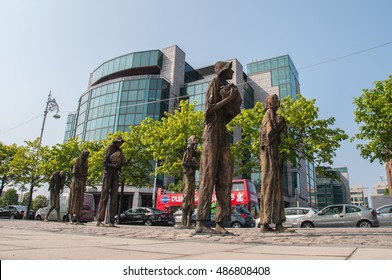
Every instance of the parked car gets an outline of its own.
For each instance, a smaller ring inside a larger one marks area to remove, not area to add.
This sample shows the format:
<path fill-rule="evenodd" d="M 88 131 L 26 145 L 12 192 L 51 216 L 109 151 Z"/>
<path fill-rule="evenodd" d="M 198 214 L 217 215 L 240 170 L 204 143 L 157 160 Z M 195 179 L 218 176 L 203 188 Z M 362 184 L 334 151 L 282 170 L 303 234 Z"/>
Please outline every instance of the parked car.
<path fill-rule="evenodd" d="M 255 225 L 255 221 L 252 215 L 247 209 L 246 207 L 240 206 L 234 206 L 236 207 L 232 207 L 231 220 L 223 223 L 223 226 L 226 227 L 240 228 L 243 227 L 254 227 Z M 215 214 L 211 214 L 211 219 L 210 221 L 206 221 L 206 225 L 210 227 L 215 227 L 216 223 L 216 218 Z M 196 228 L 196 212 L 192 215 L 191 222 L 192 226 Z"/>
<path fill-rule="evenodd" d="M 169 225 L 174 226 L 175 222 L 175 219 L 173 215 L 162 211 L 158 209 L 150 207 L 139 207 L 137 208 L 129 209 L 119 215 L 119 220 L 117 216 L 116 217 L 117 223 L 122 224 L 143 224 L 147 226 L 158 225 Z"/>
<path fill-rule="evenodd" d="M 377 217 L 380 223 L 380 226 L 392 226 L 392 204 L 387 204 L 389 205 L 384 205 L 376 209 L 377 213 Z"/>
<path fill-rule="evenodd" d="M 364 228 L 373 227 L 379 227 L 379 221 L 377 218 L 376 210 L 366 208 L 361 206 L 345 204 L 337 204 L 335 205 L 331 205 L 324 208 L 317 213 L 308 215 L 295 219 L 293 223 L 293 227 L 302 228 L 325 227 L 366 227 Z"/>
<path fill-rule="evenodd" d="M 24 215 L 24 213 L 27 207 L 26 206 L 18 205 L 10 205 L 3 207 L 1 212 L 0 210 L 0 218 L 7 219 L 22 219 Z M 30 219 L 34 219 L 35 215 L 35 211 L 34 210 L 30 210 L 29 220 Z"/>
<path fill-rule="evenodd" d="M 284 209 L 285 212 L 286 222 L 283 223 L 283 226 L 286 227 L 292 227 L 294 220 L 298 218 L 309 214 L 313 214 L 317 213 L 317 210 L 313 208 L 307 207 L 289 207 Z M 256 221 L 256 227 L 260 227 L 260 218 L 257 218 Z"/>
<path fill-rule="evenodd" d="M 89 193 L 85 193 L 84 195 L 83 208 L 81 216 L 79 219 L 80 222 L 90 222 L 94 221 L 95 213 L 95 203 L 93 194 Z M 64 193 L 60 195 L 60 218 L 64 221 L 68 221 L 69 219 L 67 216 L 68 211 L 69 197 L 69 193 Z M 36 220 L 45 220 L 47 213 L 50 209 L 50 205 L 49 201 L 45 201 L 41 208 L 37 210 L 35 217 Z M 55 209 L 49 214 L 48 221 L 57 221 L 57 213 Z"/>

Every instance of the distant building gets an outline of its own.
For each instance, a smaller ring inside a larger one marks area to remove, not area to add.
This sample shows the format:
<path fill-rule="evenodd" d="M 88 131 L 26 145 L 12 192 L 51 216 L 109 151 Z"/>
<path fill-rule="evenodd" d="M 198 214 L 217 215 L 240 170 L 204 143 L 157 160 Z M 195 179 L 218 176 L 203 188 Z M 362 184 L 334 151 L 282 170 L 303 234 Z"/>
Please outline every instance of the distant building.
<path fill-rule="evenodd" d="M 332 177 L 327 176 L 322 174 L 317 174 L 316 177 L 317 186 L 316 195 L 317 202 L 316 203 L 316 208 L 320 209 L 332 204 L 350 204 L 351 202 L 348 171 L 346 167 L 341 168 L 337 168 L 325 167 L 326 172 L 330 174 Z"/>
<path fill-rule="evenodd" d="M 388 184 L 385 180 L 379 182 L 373 187 L 371 195 L 371 207 L 373 208 L 377 208 L 384 205 L 388 204 L 392 204 L 392 197 L 389 192 L 389 195 L 388 193 L 389 189 L 388 188 Z"/>
<path fill-rule="evenodd" d="M 369 193 L 367 188 L 360 186 L 355 186 L 350 188 L 351 202 L 351 204 L 358 205 L 366 207 L 369 207 Z"/>

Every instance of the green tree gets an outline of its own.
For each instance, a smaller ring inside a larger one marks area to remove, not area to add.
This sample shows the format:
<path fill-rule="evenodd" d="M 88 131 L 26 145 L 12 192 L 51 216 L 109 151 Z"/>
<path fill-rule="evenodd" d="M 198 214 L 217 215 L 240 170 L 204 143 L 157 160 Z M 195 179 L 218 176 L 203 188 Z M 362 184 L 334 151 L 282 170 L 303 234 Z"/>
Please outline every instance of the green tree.
<path fill-rule="evenodd" d="M 8 205 L 13 205 L 18 204 L 18 197 L 17 190 L 13 188 L 8 188 L 0 199 L 0 207 L 4 207 Z"/>
<path fill-rule="evenodd" d="M 78 157 L 83 150 L 88 150 L 90 153 L 89 163 L 91 163 L 93 155 L 101 150 L 104 146 L 103 141 L 97 141 L 93 142 L 85 141 L 81 141 L 78 139 L 69 139 L 67 142 L 58 144 L 50 148 L 44 156 L 43 154 L 42 171 L 47 182 L 52 173 L 56 171 L 65 171 L 67 175 L 66 180 L 66 185 L 69 186 L 72 178 L 72 170 L 75 159 Z M 99 181 L 100 177 L 97 177 L 97 174 L 89 172 L 89 178 L 88 184 L 93 185 Z M 100 163 L 102 166 L 102 159 Z"/>
<path fill-rule="evenodd" d="M 27 206 L 28 204 L 29 199 L 30 195 L 30 194 L 31 193 L 27 192 L 23 194 L 22 200 L 20 204 L 20 205 Z"/>
<path fill-rule="evenodd" d="M 356 139 L 366 143 L 357 144 L 357 149 L 359 149 L 362 157 L 368 159 L 373 162 L 377 159 L 381 164 L 387 162 L 392 159 L 392 143 L 391 139 L 392 131 L 392 74 L 384 81 L 375 81 L 373 89 L 364 89 L 362 95 L 354 99 L 354 103 L 356 106 L 354 113 L 356 123 L 360 125 L 359 132 L 350 140 L 353 141 Z"/>
<path fill-rule="evenodd" d="M 49 149 L 47 146 L 41 146 L 39 142 L 39 137 L 35 141 L 25 141 L 26 146 L 21 146 L 17 151 L 13 159 L 10 164 L 10 173 L 12 177 L 12 181 L 11 184 L 21 189 L 24 189 L 26 184 L 30 186 L 29 193 L 29 197 L 27 205 L 26 214 L 24 218 L 25 219 L 29 218 L 28 217 L 27 213 L 29 213 L 31 208 L 32 200 L 32 195 L 35 187 L 41 187 L 45 182 L 45 178 L 42 167 L 43 158 Z"/>
<path fill-rule="evenodd" d="M 242 110 L 240 114 L 235 117 L 227 126 L 229 132 L 233 133 L 236 128 L 240 128 L 241 130 L 242 138 L 230 146 L 230 151 L 234 168 L 235 166 L 234 176 L 241 174 L 249 174 L 253 172 L 259 171 L 260 167 L 259 152 L 259 137 L 261 121 L 263 117 L 264 113 L 263 105 L 258 101 L 253 108 Z"/>
<path fill-rule="evenodd" d="M 348 135 L 342 130 L 338 128 L 332 128 L 335 122 L 333 117 L 326 119 L 318 119 L 318 113 L 319 109 L 315 105 L 315 99 L 308 100 L 300 94 L 296 99 L 287 97 L 281 100 L 281 106 L 278 113 L 285 117 L 287 125 L 287 132 L 282 135 L 282 143 L 280 146 L 280 151 L 283 160 L 288 160 L 295 164 L 302 159 L 315 162 L 316 166 L 323 163 L 332 164 L 336 151 L 340 146 L 340 142 L 348 138 Z M 236 172 L 249 174 L 260 170 L 259 149 L 259 135 L 261 123 L 264 112 L 260 103 L 257 103 L 254 108 L 242 111 L 229 125 L 231 132 L 236 127 L 241 127 L 243 138 L 231 146 L 231 150 L 236 166 L 240 166 Z M 244 157 L 245 154 L 245 162 L 241 162 Z"/>
<path fill-rule="evenodd" d="M 159 163 L 156 170 L 157 174 L 165 174 L 173 177 L 178 180 L 182 180 L 182 156 L 187 144 L 187 139 L 192 135 L 197 136 L 200 143 L 203 126 L 204 116 L 203 112 L 194 110 L 195 105 L 191 104 L 187 101 L 181 101 L 179 108 L 174 110 L 173 114 L 165 113 L 165 117 L 160 121 L 154 121 L 150 119 L 145 120 L 142 124 L 144 132 L 142 140 L 143 143 L 146 147 L 147 152 L 151 155 L 153 160 Z M 177 191 L 182 190 L 181 186 L 174 184 L 170 186 L 176 188 Z"/>
<path fill-rule="evenodd" d="M 0 191 L 0 195 L 1 197 L 4 187 L 5 187 L 12 181 L 12 177 L 10 175 L 10 163 L 16 153 L 18 148 L 16 144 L 10 145 L 6 145 L 1 142 L 0 143 L 0 178 L 1 182 Z"/>
<path fill-rule="evenodd" d="M 42 195 L 37 195 L 34 199 L 33 201 L 32 208 L 35 212 L 36 211 L 40 208 L 41 208 L 44 202 L 48 200 L 48 198 L 46 196 Z"/>
<path fill-rule="evenodd" d="M 294 164 L 299 159 L 303 159 L 312 162 L 317 166 L 324 164 L 333 165 L 333 159 L 336 155 L 336 151 L 340 146 L 341 141 L 348 139 L 348 135 L 341 129 L 337 128 L 333 128 L 335 124 L 335 118 L 331 117 L 327 119 L 318 119 L 319 108 L 315 106 L 315 99 L 308 100 L 298 93 L 296 100 L 288 97 L 283 99 L 279 112 L 286 119 L 287 125 L 287 134 L 284 135 L 280 149 L 283 159 L 289 160 Z"/>

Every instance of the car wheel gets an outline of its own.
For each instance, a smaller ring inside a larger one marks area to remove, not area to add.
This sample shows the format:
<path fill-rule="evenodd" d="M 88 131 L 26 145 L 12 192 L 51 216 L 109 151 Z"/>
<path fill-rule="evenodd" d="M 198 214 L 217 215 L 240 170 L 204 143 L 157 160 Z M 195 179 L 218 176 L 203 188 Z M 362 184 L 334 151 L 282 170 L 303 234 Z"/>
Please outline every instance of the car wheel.
<path fill-rule="evenodd" d="M 369 228 L 373 226 L 372 225 L 369 221 L 365 220 L 361 220 L 363 221 L 359 221 L 357 225 L 357 227 L 365 228 Z"/>
<path fill-rule="evenodd" d="M 152 221 L 150 220 L 146 220 L 144 223 L 145 226 L 152 226 Z"/>
<path fill-rule="evenodd" d="M 242 227 L 241 223 L 237 222 L 233 222 L 232 225 L 233 228 L 241 228 Z"/>
<path fill-rule="evenodd" d="M 301 224 L 301 228 L 314 228 L 314 227 L 313 223 L 306 221 L 308 222 L 304 222 Z"/>
<path fill-rule="evenodd" d="M 196 228 L 196 221 L 191 221 L 191 226 L 194 228 Z"/>

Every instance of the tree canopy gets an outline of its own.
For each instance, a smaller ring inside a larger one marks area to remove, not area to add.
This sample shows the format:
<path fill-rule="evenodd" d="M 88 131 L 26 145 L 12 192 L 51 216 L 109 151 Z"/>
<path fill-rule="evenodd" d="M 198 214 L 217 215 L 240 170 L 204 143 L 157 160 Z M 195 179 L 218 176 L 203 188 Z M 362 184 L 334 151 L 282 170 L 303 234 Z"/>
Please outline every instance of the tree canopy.
<path fill-rule="evenodd" d="M 368 159 L 372 162 L 378 160 L 381 164 L 387 162 L 392 159 L 392 143 L 391 139 L 392 131 L 392 74 L 384 81 L 375 81 L 373 89 L 364 89 L 362 95 L 354 99 L 354 103 L 356 106 L 354 113 L 356 123 L 360 125 L 359 132 L 350 140 L 353 141 L 356 139 L 365 142 L 356 145 L 359 150 L 362 157 Z"/>
<path fill-rule="evenodd" d="M 279 149 L 283 160 L 289 160 L 295 165 L 302 159 L 315 163 L 315 165 L 325 164 L 332 164 L 336 151 L 340 146 L 340 142 L 348 138 L 348 135 L 342 130 L 338 128 L 332 128 L 336 120 L 332 117 L 324 120 L 318 118 L 318 114 L 319 108 L 315 106 L 315 99 L 308 100 L 299 94 L 296 99 L 288 97 L 281 100 L 281 105 L 278 111 L 286 120 L 287 126 L 287 132 L 282 134 L 282 141 Z M 253 172 L 260 171 L 259 150 L 259 135 L 261 123 L 264 114 L 264 110 L 261 103 L 257 103 L 252 109 L 243 110 L 229 125 L 229 128 L 232 132 L 237 125 L 241 128 L 243 137 L 231 146 L 231 152 L 237 166 L 241 166 L 236 172 L 249 174 Z"/>

